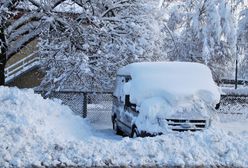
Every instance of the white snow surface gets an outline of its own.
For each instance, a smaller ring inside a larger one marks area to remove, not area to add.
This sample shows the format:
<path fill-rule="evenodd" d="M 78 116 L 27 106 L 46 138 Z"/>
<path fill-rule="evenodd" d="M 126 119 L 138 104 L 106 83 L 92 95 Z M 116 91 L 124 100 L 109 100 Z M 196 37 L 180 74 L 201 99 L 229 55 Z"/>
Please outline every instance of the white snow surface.
<path fill-rule="evenodd" d="M 95 131 L 85 120 L 73 114 L 69 108 L 57 100 L 45 100 L 40 95 L 34 94 L 32 90 L 20 90 L 16 88 L 0 87 L 0 167 L 18 167 L 39 166 L 81 166 L 83 167 L 90 166 L 173 166 L 177 165 L 184 166 L 198 166 L 202 165 L 207 166 L 225 166 L 248 167 L 247 150 L 248 152 L 248 132 L 247 125 L 244 126 L 245 121 L 241 123 L 235 122 L 235 129 L 243 128 L 241 132 L 234 129 L 226 129 L 227 122 L 224 127 L 219 123 L 213 123 L 210 128 L 202 132 L 172 132 L 161 136 L 133 139 L 126 137 L 123 138 L 110 133 L 106 135 L 103 133 Z"/>
<path fill-rule="evenodd" d="M 132 102 L 140 106 L 143 101 L 148 98 L 155 97 L 163 97 L 166 101 L 172 105 L 181 101 L 183 102 L 190 99 L 200 98 L 207 103 L 214 106 L 219 102 L 220 98 L 220 92 L 216 84 L 214 83 L 210 69 L 206 66 L 198 63 L 184 62 L 143 62 L 141 63 L 133 63 L 123 67 L 116 73 L 119 75 L 130 75 L 132 79 L 125 88 L 125 93 L 130 95 L 131 102 Z M 118 90 L 114 93 L 118 98 Z"/>

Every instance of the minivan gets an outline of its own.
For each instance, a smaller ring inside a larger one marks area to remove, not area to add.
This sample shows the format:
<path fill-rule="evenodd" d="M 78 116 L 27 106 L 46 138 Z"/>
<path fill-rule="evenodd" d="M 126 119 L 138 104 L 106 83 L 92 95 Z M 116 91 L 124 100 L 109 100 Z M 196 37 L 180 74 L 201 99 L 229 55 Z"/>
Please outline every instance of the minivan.
<path fill-rule="evenodd" d="M 212 115 L 215 111 L 216 106 L 220 100 L 220 91 L 212 77 L 211 71 L 205 64 L 186 62 L 143 62 L 141 63 L 133 63 L 120 68 L 117 73 L 115 88 L 113 95 L 112 122 L 114 130 L 116 134 L 125 134 L 131 137 L 138 137 L 151 136 L 163 134 L 169 131 L 198 131 L 206 129 L 210 126 Z"/>

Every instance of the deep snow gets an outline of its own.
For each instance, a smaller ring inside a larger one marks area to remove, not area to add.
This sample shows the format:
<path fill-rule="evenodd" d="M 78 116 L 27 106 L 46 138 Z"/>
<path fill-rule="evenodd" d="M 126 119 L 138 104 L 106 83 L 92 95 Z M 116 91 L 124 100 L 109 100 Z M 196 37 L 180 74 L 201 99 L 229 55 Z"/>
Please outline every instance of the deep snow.
<path fill-rule="evenodd" d="M 207 166 L 212 165 L 248 167 L 248 161 L 247 157 L 248 147 L 248 129 L 247 120 L 245 119 L 240 123 L 237 121 L 233 121 L 236 129 L 233 131 L 231 124 L 218 122 L 213 123 L 211 127 L 203 132 L 185 132 L 181 133 L 175 132 L 160 136 L 154 137 L 141 138 L 131 139 L 127 137 L 122 137 L 114 135 L 109 129 L 105 129 L 105 132 L 96 131 L 89 123 L 80 117 L 73 114 L 67 106 L 61 105 L 60 100 L 44 100 L 40 95 L 34 94 L 32 90 L 21 90 L 14 88 L 0 87 L 0 167 L 20 167 L 34 165 L 39 166 L 43 165 L 98 166 L 139 166 L 143 165 L 148 166 L 155 166 L 175 165 L 188 166 L 203 165 Z M 235 131 L 240 128 L 245 128 L 241 131 Z"/>

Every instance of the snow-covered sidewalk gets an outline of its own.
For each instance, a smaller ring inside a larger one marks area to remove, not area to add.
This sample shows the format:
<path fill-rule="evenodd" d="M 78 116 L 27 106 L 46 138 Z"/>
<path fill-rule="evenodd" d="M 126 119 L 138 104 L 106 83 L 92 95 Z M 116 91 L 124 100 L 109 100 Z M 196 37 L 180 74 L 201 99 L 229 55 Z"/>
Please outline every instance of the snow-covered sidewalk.
<path fill-rule="evenodd" d="M 40 95 L 34 94 L 32 90 L 21 90 L 14 88 L 0 87 L 0 167 L 46 166 L 54 166 L 58 165 L 73 166 L 175 166 L 211 166 L 248 167 L 248 161 L 247 157 L 248 149 L 248 129 L 247 120 L 231 122 L 217 122 L 213 123 L 211 128 L 202 132 L 173 132 L 162 136 L 131 139 L 127 137 L 122 137 L 114 135 L 110 128 L 106 128 L 92 127 L 87 121 L 76 115 L 66 106 L 62 105 L 59 100 L 44 100 Z"/>

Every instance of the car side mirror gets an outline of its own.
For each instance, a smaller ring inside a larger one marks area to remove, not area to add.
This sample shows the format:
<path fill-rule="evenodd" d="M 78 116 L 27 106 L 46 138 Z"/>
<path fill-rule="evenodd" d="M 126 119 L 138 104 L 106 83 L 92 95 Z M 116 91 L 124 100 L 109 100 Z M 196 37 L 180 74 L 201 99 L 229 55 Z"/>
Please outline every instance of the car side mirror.
<path fill-rule="evenodd" d="M 215 109 L 218 110 L 220 107 L 220 101 L 217 105 L 216 103 Z"/>
<path fill-rule="evenodd" d="M 130 107 L 131 106 L 130 99 L 130 95 L 125 95 L 125 105 L 126 107 Z"/>

